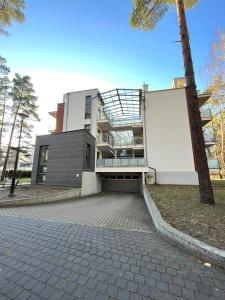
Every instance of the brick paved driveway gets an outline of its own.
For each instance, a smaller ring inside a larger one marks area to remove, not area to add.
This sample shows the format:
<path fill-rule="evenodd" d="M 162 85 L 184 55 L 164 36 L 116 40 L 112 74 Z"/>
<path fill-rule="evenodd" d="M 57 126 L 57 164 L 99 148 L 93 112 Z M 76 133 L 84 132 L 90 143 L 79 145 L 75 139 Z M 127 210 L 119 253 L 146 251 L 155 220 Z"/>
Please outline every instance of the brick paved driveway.
<path fill-rule="evenodd" d="M 59 221 L 51 221 L 1 215 L 0 220 L 0 299 L 19 299 L 23 300 L 30 299 L 44 299 L 48 300 L 67 299 L 153 299 L 161 300 L 166 299 L 225 299 L 225 272 L 213 268 L 209 268 L 200 264 L 190 256 L 159 237 L 157 233 L 148 226 L 148 232 L 141 232 L 84 225 Z"/>
<path fill-rule="evenodd" d="M 84 224 L 99 226 L 103 226 L 109 228 L 114 228 L 129 229 L 145 231 L 149 231 L 152 226 L 143 197 L 141 195 L 125 193 L 119 194 L 115 193 L 111 194 L 106 194 L 102 193 L 97 195 L 65 202 L 61 202 L 41 205 L 21 207 L 0 209 L 0 215 L 7 215 L 52 220 L 59 220 L 65 222 L 74 222 Z"/>

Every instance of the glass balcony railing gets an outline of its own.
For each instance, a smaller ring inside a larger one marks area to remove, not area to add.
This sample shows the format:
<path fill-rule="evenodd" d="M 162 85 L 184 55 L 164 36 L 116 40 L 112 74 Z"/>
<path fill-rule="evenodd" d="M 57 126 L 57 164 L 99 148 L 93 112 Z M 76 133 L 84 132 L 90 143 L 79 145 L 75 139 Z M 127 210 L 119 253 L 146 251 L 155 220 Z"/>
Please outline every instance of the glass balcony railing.
<path fill-rule="evenodd" d="M 103 134 L 98 135 L 96 139 L 98 145 L 99 144 L 106 143 L 112 146 L 113 148 L 114 144 L 114 140 L 111 134 L 107 133 L 103 133 Z"/>
<path fill-rule="evenodd" d="M 114 145 L 118 147 L 129 146 L 134 146 L 143 145 L 143 137 L 126 137 L 124 138 L 115 139 L 114 141 Z"/>
<path fill-rule="evenodd" d="M 96 167 L 130 167 L 143 166 L 147 166 L 147 160 L 144 158 L 118 158 L 116 159 L 97 159 L 96 162 Z"/>
<path fill-rule="evenodd" d="M 133 124 L 131 125 L 137 124 L 143 122 L 143 116 L 132 116 L 132 117 L 117 119 L 114 118 L 110 119 L 110 123 L 114 126 L 126 125 Z"/>
<path fill-rule="evenodd" d="M 220 165 L 219 160 L 215 159 L 208 159 L 208 165 L 209 169 L 220 169 Z"/>
<path fill-rule="evenodd" d="M 210 109 L 203 109 L 205 110 L 201 110 L 201 118 L 204 119 L 211 119 L 212 118 L 212 114 Z"/>
<path fill-rule="evenodd" d="M 203 134 L 205 142 L 216 142 L 216 137 L 213 131 L 214 130 L 207 132 L 203 132 Z"/>
<path fill-rule="evenodd" d="M 112 118 L 114 117 L 107 118 L 105 115 L 101 114 L 98 117 L 98 121 L 108 121 L 111 125 L 112 126 L 119 126 L 128 125 L 132 125 L 140 123 L 144 122 L 143 121 L 143 116 L 133 116 L 125 118 Z"/>

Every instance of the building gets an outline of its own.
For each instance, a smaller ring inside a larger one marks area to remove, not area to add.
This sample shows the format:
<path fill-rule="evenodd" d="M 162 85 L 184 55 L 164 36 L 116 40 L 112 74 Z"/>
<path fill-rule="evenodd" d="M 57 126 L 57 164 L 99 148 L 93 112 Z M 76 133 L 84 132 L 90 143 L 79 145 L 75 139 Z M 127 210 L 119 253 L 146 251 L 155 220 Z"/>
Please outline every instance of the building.
<path fill-rule="evenodd" d="M 17 170 L 30 171 L 32 170 L 33 157 L 34 153 L 34 145 L 29 145 L 29 147 L 22 147 L 22 148 L 19 154 L 19 160 Z M 8 160 L 7 165 L 7 171 L 13 170 L 15 162 L 17 149 L 16 147 L 12 147 L 10 151 Z M 8 145 L 2 145 L 2 148 L 0 152 L 0 174 L 1 176 L 7 149 Z"/>
<path fill-rule="evenodd" d="M 198 185 L 198 179 L 193 158 L 192 145 L 186 101 L 184 78 L 176 78 L 173 83 L 173 87 L 169 89 L 153 91 L 148 90 L 148 85 L 144 85 L 142 89 L 117 89 L 101 93 L 96 89 L 68 93 L 64 95 L 63 103 L 59 103 L 56 112 L 49 113 L 56 118 L 56 128 L 53 134 L 37 137 L 33 166 L 32 179 L 33 184 L 39 183 L 56 186 L 68 186 L 81 188 L 83 195 L 101 191 L 130 191 L 137 192 L 141 190 L 142 182 L 165 184 L 177 184 Z M 201 94 L 199 98 L 199 104 L 201 111 L 206 148 L 213 146 L 215 142 L 213 131 L 205 130 L 204 126 L 211 121 L 211 113 L 209 109 L 203 109 L 210 95 Z M 217 160 L 210 159 L 209 164 L 210 170 L 219 170 L 219 164 Z"/>

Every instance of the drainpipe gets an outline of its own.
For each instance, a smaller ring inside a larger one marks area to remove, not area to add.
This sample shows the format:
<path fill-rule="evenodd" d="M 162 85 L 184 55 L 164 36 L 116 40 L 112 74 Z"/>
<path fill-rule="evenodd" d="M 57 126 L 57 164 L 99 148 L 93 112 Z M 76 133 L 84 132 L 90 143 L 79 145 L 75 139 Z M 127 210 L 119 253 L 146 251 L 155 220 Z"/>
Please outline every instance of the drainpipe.
<path fill-rule="evenodd" d="M 147 162 L 148 165 L 148 160 L 147 147 L 147 143 L 146 128 L 146 113 L 145 98 L 145 89 L 143 89 L 143 94 L 142 98 L 143 104 L 142 103 L 143 107 L 143 111 L 144 123 L 144 129 L 143 127 L 144 131 L 144 156 Z M 145 172 L 143 172 L 143 174 L 145 177 Z M 145 182 L 145 178 L 144 177 L 144 182 Z"/>
<path fill-rule="evenodd" d="M 155 178 L 155 184 L 157 184 L 157 173 L 156 169 L 150 166 L 147 167 L 153 170 L 154 170 Z"/>

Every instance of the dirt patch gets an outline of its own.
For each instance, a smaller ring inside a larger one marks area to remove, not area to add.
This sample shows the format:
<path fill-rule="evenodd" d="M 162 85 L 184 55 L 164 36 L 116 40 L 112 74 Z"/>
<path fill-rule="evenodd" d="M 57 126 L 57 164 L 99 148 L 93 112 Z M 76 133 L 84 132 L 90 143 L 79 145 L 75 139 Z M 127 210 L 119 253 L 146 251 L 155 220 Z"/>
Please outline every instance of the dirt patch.
<path fill-rule="evenodd" d="M 200 201 L 198 187 L 190 186 L 180 186 L 158 185 L 148 187 L 152 197 L 161 213 L 165 221 L 169 223 L 176 228 L 200 240 L 218 248 L 225 250 L 225 182 L 217 181 L 213 182 L 213 187 L 216 204 L 215 206 L 201 204 Z"/>

